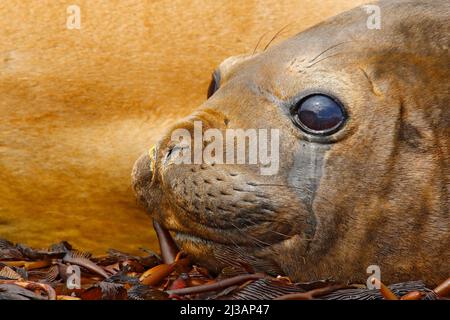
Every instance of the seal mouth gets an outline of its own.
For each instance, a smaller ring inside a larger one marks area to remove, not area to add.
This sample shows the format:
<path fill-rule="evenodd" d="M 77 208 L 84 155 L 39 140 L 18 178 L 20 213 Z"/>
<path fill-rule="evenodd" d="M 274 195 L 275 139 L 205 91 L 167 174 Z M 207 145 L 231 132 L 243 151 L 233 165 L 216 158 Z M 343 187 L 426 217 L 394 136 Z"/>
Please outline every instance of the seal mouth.
<path fill-rule="evenodd" d="M 230 244 L 218 242 L 210 239 L 187 232 L 172 230 L 176 244 L 181 251 L 187 254 L 191 257 L 198 263 L 214 273 L 220 272 L 223 268 L 232 266 L 237 267 L 247 266 L 253 270 L 260 272 L 264 272 L 275 275 L 285 274 L 281 267 L 271 256 L 270 246 L 262 248 L 252 245 L 235 244 L 237 243 Z"/>
<path fill-rule="evenodd" d="M 202 224 L 193 220 L 181 221 L 176 218 L 177 222 L 172 225 L 168 226 L 161 221 L 158 221 L 160 228 L 164 231 L 170 234 L 171 233 L 174 235 L 173 238 L 177 244 L 184 243 L 188 242 L 194 244 L 211 246 L 220 245 L 229 245 L 233 243 L 232 241 L 226 241 L 226 236 L 222 235 L 223 230 L 213 229 L 208 226 Z M 172 204 L 174 209 L 179 213 L 187 214 L 185 210 L 175 204 Z M 166 217 L 170 215 L 170 212 L 166 212 L 160 208 L 162 216 Z M 217 235 L 214 237 L 208 237 L 204 235 L 205 233 L 213 235 Z M 206 232 L 200 232 L 199 229 L 201 228 Z M 180 216 L 178 213 L 176 216 Z"/>
<path fill-rule="evenodd" d="M 278 241 L 274 242 L 271 241 L 267 242 L 249 234 L 255 231 L 255 228 L 264 228 L 264 226 L 256 222 L 252 226 L 253 230 L 243 227 L 241 228 L 235 224 L 230 227 L 214 226 L 196 221 L 189 218 L 189 212 L 175 203 L 170 202 L 172 210 L 178 211 L 174 220 L 168 219 L 173 222 L 164 227 L 174 233 L 176 242 L 183 243 L 189 243 L 208 246 L 208 247 L 223 246 L 235 246 L 255 250 L 268 248 L 278 243 Z M 162 216 L 166 217 L 171 216 L 169 212 L 162 212 Z M 183 217 L 186 219 L 179 219 Z"/>
<path fill-rule="evenodd" d="M 170 219 L 159 219 L 155 217 L 154 220 L 160 228 L 160 233 L 164 233 L 171 238 L 174 244 L 178 249 L 187 254 L 195 261 L 212 272 L 218 272 L 228 266 L 240 266 L 245 265 L 250 267 L 255 270 L 272 274 L 285 274 L 284 270 L 273 255 L 273 247 L 291 239 L 285 239 L 270 243 L 256 243 L 253 241 L 246 241 L 244 236 L 235 229 L 235 233 L 220 229 L 216 230 L 203 225 L 199 222 L 190 220 L 181 222 Z M 159 212 L 164 218 L 172 213 L 165 211 L 175 209 L 179 214 L 185 210 L 175 205 L 164 210 L 160 208 Z"/>

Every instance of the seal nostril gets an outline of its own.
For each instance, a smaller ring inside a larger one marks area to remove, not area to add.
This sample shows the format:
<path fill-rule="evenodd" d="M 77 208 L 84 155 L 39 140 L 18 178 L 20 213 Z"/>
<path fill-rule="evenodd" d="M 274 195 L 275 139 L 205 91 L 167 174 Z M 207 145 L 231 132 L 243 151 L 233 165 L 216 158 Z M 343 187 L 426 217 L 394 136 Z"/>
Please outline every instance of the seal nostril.
<path fill-rule="evenodd" d="M 172 154 L 172 153 L 174 149 L 174 147 L 173 147 L 169 148 L 169 149 L 166 155 L 166 159 L 169 159 Z"/>

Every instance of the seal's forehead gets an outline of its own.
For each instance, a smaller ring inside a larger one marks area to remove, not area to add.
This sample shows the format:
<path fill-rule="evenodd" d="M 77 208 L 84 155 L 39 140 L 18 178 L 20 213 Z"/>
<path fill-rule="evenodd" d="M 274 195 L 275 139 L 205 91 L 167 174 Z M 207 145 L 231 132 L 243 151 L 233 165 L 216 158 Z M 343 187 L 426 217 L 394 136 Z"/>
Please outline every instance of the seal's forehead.
<path fill-rule="evenodd" d="M 217 69 L 217 70 L 220 74 L 220 79 L 225 80 L 231 77 L 231 75 L 235 73 L 243 63 L 251 59 L 257 55 L 238 55 L 236 56 L 232 56 L 226 59 L 221 63 Z"/>
<path fill-rule="evenodd" d="M 241 62 L 247 60 L 252 56 L 250 55 L 238 55 L 236 56 L 232 56 L 225 59 L 219 66 L 219 70 L 224 73 L 226 73 L 230 71 L 234 67 Z"/>

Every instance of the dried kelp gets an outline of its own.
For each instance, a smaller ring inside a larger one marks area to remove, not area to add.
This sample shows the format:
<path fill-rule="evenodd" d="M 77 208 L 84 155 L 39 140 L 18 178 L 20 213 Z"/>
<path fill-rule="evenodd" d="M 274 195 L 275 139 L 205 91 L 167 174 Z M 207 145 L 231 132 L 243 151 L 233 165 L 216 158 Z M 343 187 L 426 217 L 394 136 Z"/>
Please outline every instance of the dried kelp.
<path fill-rule="evenodd" d="M 426 287 L 422 281 L 413 281 L 386 286 L 382 283 L 374 283 L 380 285 L 380 290 L 370 290 L 361 285 L 351 285 L 336 283 L 328 279 L 306 283 L 293 283 L 289 278 L 274 275 L 274 268 L 268 273 L 259 272 L 259 265 L 245 259 L 226 259 L 225 255 L 218 257 L 223 261 L 233 261 L 217 275 L 212 274 L 206 269 L 192 263 L 188 256 L 178 251 L 169 233 L 158 227 L 156 229 L 161 245 L 161 255 L 146 250 L 141 257 L 110 249 L 106 255 L 94 257 L 87 253 L 75 250 L 68 242 L 62 242 L 47 249 L 34 249 L 27 246 L 0 239 L 0 299 L 15 300 L 123 300 L 212 299 L 234 299 L 238 300 L 275 299 L 377 300 L 382 299 L 416 300 L 425 299 L 445 299 L 450 293 L 450 278 L 433 290 Z"/>

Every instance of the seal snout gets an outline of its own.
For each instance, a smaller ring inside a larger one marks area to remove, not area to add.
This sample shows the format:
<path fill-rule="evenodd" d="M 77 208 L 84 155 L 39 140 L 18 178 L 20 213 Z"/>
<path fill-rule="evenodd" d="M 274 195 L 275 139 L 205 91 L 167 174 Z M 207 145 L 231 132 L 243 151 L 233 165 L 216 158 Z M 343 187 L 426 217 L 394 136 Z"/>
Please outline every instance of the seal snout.
<path fill-rule="evenodd" d="M 146 152 L 138 158 L 133 167 L 131 177 L 132 175 L 132 187 L 137 199 L 144 205 L 148 206 L 149 205 L 148 201 L 150 197 L 150 190 L 154 174 L 154 164 L 155 160 L 153 156 L 153 152 Z"/>

